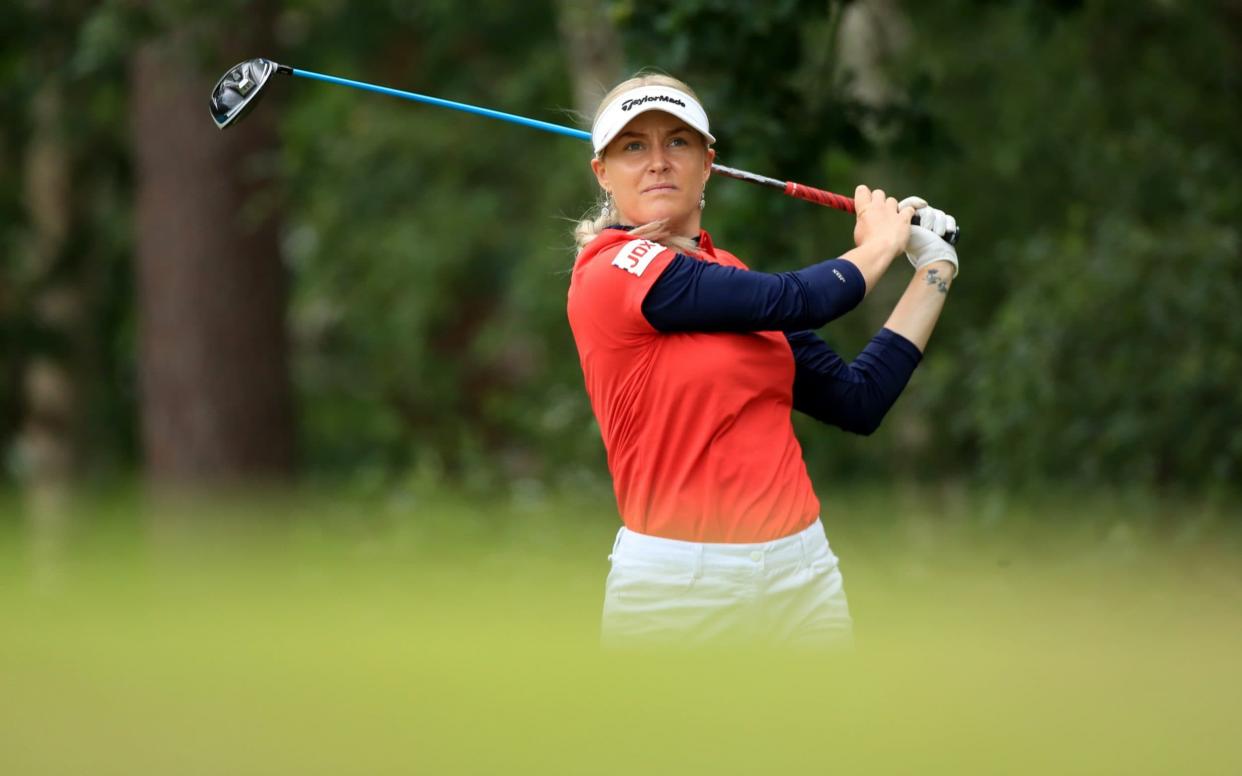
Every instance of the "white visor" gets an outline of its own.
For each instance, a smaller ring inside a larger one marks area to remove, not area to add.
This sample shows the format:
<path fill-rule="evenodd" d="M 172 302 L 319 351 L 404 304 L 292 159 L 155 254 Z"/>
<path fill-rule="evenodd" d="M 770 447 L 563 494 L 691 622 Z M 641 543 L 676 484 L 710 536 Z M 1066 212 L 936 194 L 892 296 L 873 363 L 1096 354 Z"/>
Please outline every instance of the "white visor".
<path fill-rule="evenodd" d="M 599 116 L 592 130 L 592 140 L 595 153 L 599 154 L 635 116 L 648 111 L 657 110 L 668 113 L 680 119 L 705 137 L 707 144 L 715 143 L 715 139 L 710 133 L 707 115 L 698 101 L 683 91 L 671 87 L 652 85 L 628 91 L 613 100 Z"/>

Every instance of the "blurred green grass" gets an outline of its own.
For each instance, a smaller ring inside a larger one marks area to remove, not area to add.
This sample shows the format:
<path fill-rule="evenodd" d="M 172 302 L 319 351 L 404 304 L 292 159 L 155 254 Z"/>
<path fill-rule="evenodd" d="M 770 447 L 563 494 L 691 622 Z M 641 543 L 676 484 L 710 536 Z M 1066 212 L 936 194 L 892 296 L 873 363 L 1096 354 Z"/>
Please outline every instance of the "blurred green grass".
<path fill-rule="evenodd" d="M 58 553 L 36 549 L 35 532 L 14 519 L 0 525 L 0 768 L 5 774 L 674 773 L 807 772 L 882 773 L 1236 773 L 1242 770 L 1242 748 L 1235 738 L 1242 677 L 1242 555 L 1236 507 L 1124 494 L 1013 496 L 924 489 L 860 489 L 829 494 L 824 522 L 843 567 L 859 648 L 843 656 L 746 651 L 615 655 L 598 651 L 595 632 L 615 517 L 607 500 L 555 495 L 538 501 L 470 498 L 443 492 L 380 498 L 325 492 L 173 504 L 124 495 L 83 504 Z"/>

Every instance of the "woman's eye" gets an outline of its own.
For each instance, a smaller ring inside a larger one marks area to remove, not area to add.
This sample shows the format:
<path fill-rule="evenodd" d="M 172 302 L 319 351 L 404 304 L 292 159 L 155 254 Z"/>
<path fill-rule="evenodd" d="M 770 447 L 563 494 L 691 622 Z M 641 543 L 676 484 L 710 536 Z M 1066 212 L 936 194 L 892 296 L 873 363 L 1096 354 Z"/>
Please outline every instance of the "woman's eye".
<path fill-rule="evenodd" d="M 673 137 L 669 142 L 670 145 L 676 146 L 678 145 L 683 146 L 687 145 L 687 141 L 681 137 Z"/>
<path fill-rule="evenodd" d="M 638 151 L 642 149 L 642 143 L 638 141 L 632 141 L 624 146 L 624 151 Z"/>

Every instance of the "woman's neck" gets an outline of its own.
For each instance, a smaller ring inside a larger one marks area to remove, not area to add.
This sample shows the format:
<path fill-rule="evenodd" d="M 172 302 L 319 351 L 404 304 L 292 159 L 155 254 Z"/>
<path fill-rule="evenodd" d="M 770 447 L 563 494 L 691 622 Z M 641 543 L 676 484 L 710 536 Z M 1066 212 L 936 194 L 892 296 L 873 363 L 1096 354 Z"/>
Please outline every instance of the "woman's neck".
<path fill-rule="evenodd" d="M 661 234 L 680 237 L 690 240 L 697 240 L 701 232 L 701 219 L 698 213 L 695 213 L 688 224 L 678 227 L 673 227 L 670 223 L 660 230 Z M 633 230 L 641 227 L 622 215 L 618 225 L 625 227 L 628 230 Z M 655 221 L 641 226 L 647 227 Z"/>

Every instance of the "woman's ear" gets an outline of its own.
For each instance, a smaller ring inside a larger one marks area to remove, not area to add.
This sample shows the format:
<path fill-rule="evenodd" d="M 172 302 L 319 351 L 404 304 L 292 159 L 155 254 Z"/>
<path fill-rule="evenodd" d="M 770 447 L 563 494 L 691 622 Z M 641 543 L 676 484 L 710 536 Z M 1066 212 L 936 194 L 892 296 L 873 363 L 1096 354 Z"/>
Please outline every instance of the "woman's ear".
<path fill-rule="evenodd" d="M 605 163 L 600 157 L 597 156 L 592 158 L 591 163 L 592 170 L 601 188 L 607 191 L 611 191 L 608 182 Z"/>
<path fill-rule="evenodd" d="M 703 182 L 706 183 L 711 174 L 712 165 L 716 155 L 714 148 L 706 148 L 705 159 L 705 165 Z"/>

